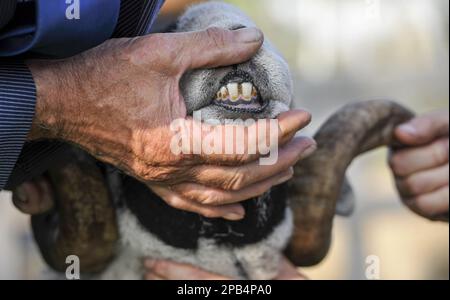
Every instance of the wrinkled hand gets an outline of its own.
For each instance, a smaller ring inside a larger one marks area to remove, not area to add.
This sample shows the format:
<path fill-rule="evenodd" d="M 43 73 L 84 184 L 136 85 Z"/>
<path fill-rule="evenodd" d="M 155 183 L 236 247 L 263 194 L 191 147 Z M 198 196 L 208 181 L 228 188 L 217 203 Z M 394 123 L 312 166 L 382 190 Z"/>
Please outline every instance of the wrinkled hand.
<path fill-rule="evenodd" d="M 281 147 L 278 162 L 273 166 L 261 166 L 256 162 L 260 154 L 250 155 L 247 148 L 244 155 L 173 154 L 170 148 L 170 142 L 175 133 L 170 130 L 170 124 L 177 119 L 184 119 L 186 128 L 191 129 L 200 125 L 186 116 L 186 107 L 179 88 L 179 80 L 186 71 L 198 68 L 209 68 L 240 63 L 250 59 L 262 46 L 263 34 L 257 29 L 244 29 L 233 31 L 212 28 L 202 32 L 159 34 L 136 38 L 111 40 L 85 53 L 65 60 L 49 61 L 27 61 L 37 85 L 37 96 L 36 113 L 29 139 L 61 139 L 79 146 L 101 161 L 111 164 L 146 184 L 170 205 L 176 208 L 201 214 L 207 217 L 221 217 L 231 220 L 241 219 L 244 214 L 243 208 L 237 202 L 262 194 L 273 186 L 286 181 L 292 177 L 291 166 L 315 150 L 315 142 L 307 138 L 293 138 L 296 132 L 310 123 L 310 115 L 303 111 L 293 111 L 279 116 L 279 132 L 266 132 L 266 136 L 277 137 Z M 248 127 L 244 136 L 235 139 L 234 143 L 246 145 L 249 138 L 262 144 L 264 133 L 257 135 Z M 216 126 L 206 129 L 202 134 L 215 136 L 224 131 L 227 126 Z"/>
<path fill-rule="evenodd" d="M 396 151 L 391 155 L 390 164 L 396 177 L 396 183 L 403 201 L 413 211 L 422 216 L 432 220 L 443 220 L 448 221 L 449 203 L 449 116 L 448 112 L 443 111 L 422 116 L 414 119 L 408 123 L 400 126 L 396 131 L 396 138 L 408 148 Z"/>
<path fill-rule="evenodd" d="M 234 279 L 205 271 L 190 265 L 177 263 L 165 260 L 158 260 L 148 259 L 144 261 L 145 271 L 144 279 L 148 280 L 232 280 Z M 281 262 L 279 274 L 274 280 L 306 280 L 307 278 L 299 272 L 295 266 L 285 258 Z"/>

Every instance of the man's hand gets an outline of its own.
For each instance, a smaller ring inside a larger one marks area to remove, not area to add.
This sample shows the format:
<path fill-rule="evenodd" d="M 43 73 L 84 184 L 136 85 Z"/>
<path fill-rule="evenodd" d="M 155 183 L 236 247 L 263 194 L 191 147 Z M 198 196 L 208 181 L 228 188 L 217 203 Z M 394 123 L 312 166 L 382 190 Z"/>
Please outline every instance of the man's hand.
<path fill-rule="evenodd" d="M 207 217 L 222 217 L 232 221 L 244 217 L 244 209 L 237 202 L 262 194 L 273 186 L 289 180 L 292 175 L 291 167 L 299 160 L 315 151 L 315 142 L 307 138 L 293 138 L 296 133 L 310 122 L 310 115 L 303 111 L 293 111 L 279 116 L 279 131 L 256 134 L 250 127 L 245 130 L 245 135 L 235 140 L 235 144 L 247 145 L 249 139 L 262 144 L 266 139 L 257 138 L 263 136 L 277 137 L 281 147 L 278 162 L 272 166 L 261 166 L 256 162 L 260 155 L 250 155 L 247 148 L 244 155 L 173 154 L 170 148 L 171 140 L 175 133 L 170 130 L 170 124 L 177 119 L 185 119 L 186 128 L 191 129 L 200 125 L 188 118 L 184 101 L 179 88 L 179 80 L 186 71 L 199 68 L 210 68 L 241 63 L 251 58 L 261 47 L 264 37 L 259 30 L 250 28 L 233 31 L 212 28 L 202 32 L 159 34 L 136 38 L 111 40 L 98 47 L 70 59 L 55 61 L 29 61 L 28 63 L 36 82 L 38 95 L 35 119 L 28 139 L 60 139 L 76 144 L 100 160 L 111 164 L 147 184 L 170 205 L 176 208 L 201 214 Z M 202 133 L 217 135 L 225 130 L 227 126 L 214 126 Z"/>
<path fill-rule="evenodd" d="M 173 261 L 148 259 L 144 261 L 145 271 L 144 279 L 148 280 L 232 280 L 234 279 L 205 271 L 190 265 L 172 262 Z M 295 266 L 285 258 L 283 258 L 280 267 L 279 275 L 273 280 L 306 280 L 307 278 L 299 272 Z"/>
<path fill-rule="evenodd" d="M 448 221 L 449 205 L 449 116 L 448 112 L 442 111 L 422 116 L 414 119 L 408 123 L 400 126 L 396 131 L 396 136 L 399 141 L 408 147 L 394 152 L 390 159 L 390 164 L 396 177 L 396 182 L 398 189 L 405 204 L 413 211 L 422 216 L 432 220 L 443 220 Z"/>

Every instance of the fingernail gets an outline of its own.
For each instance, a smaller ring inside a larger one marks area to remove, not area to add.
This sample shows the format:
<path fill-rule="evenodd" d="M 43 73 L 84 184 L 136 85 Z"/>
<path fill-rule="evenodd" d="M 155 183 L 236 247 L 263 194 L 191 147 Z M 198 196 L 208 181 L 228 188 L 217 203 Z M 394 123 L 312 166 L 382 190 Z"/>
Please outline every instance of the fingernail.
<path fill-rule="evenodd" d="M 149 274 L 147 275 L 150 280 L 158 281 L 163 280 L 163 279 L 158 276 L 154 274 Z"/>
<path fill-rule="evenodd" d="M 273 185 L 275 186 L 280 185 L 290 180 L 291 178 L 292 180 L 292 176 L 286 177 L 288 176 L 286 176 L 281 178 Z"/>
<path fill-rule="evenodd" d="M 236 41 L 243 43 L 252 43 L 259 42 L 264 39 L 263 38 L 263 33 L 259 30 L 255 28 L 243 28 L 245 29 L 241 29 L 234 31 Z"/>
<path fill-rule="evenodd" d="M 314 144 L 310 146 L 306 149 L 305 149 L 301 155 L 301 160 L 305 159 L 311 156 L 317 149 L 317 145 L 315 144 Z"/>
<path fill-rule="evenodd" d="M 24 187 L 22 186 L 20 187 L 18 187 L 14 192 L 14 193 L 16 197 L 19 201 L 24 203 L 28 203 L 28 198 L 27 193 Z"/>
<path fill-rule="evenodd" d="M 399 125 L 399 130 L 412 136 L 416 136 L 417 134 L 417 129 L 413 126 L 409 124 L 405 124 L 400 126 Z"/>
<path fill-rule="evenodd" d="M 278 185 L 282 184 L 290 180 L 291 178 L 292 180 L 293 175 L 293 171 L 289 171 L 288 174 L 283 176 L 276 181 L 275 186 Z"/>
<path fill-rule="evenodd" d="M 244 215 L 236 213 L 227 213 L 223 218 L 229 221 L 238 221 L 243 219 L 244 217 Z"/>

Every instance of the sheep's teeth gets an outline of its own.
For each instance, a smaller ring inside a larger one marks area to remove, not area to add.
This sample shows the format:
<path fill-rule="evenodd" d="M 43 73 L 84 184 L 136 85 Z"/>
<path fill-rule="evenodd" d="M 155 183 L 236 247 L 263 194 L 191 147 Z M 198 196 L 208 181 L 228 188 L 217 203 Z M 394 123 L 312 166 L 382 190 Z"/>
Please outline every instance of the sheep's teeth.
<path fill-rule="evenodd" d="M 216 95 L 216 101 L 226 101 L 237 102 L 242 101 L 250 102 L 254 99 L 258 97 L 258 92 L 251 82 L 244 82 L 240 84 L 238 83 L 230 83 L 225 86 L 222 86 Z"/>
<path fill-rule="evenodd" d="M 230 95 L 230 100 L 233 102 L 235 102 L 239 100 L 239 93 L 238 88 L 239 90 L 238 83 L 231 83 L 227 85 L 228 91 Z"/>
<path fill-rule="evenodd" d="M 252 97 L 256 98 L 257 96 L 258 98 L 258 93 L 255 87 L 253 85 L 252 92 Z"/>
<path fill-rule="evenodd" d="M 252 83 L 244 82 L 246 83 L 242 83 L 242 93 L 243 99 L 247 101 L 251 101 L 252 99 L 252 91 L 253 87 Z"/>
<path fill-rule="evenodd" d="M 224 101 L 228 99 L 228 94 L 229 96 L 228 89 L 224 86 L 223 86 L 220 91 L 221 95 L 221 99 Z"/>

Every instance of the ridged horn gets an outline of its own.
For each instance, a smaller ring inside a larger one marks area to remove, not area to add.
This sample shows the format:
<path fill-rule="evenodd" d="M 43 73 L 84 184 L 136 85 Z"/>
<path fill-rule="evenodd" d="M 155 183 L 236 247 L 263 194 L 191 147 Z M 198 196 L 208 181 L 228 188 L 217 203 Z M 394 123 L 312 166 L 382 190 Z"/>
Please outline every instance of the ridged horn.
<path fill-rule="evenodd" d="M 49 175 L 52 183 L 56 201 L 54 211 L 32 217 L 32 227 L 35 239 L 40 249 L 41 254 L 48 265 L 58 271 L 65 271 L 67 267 L 66 258 L 70 255 L 77 255 L 80 260 L 80 268 L 83 273 L 95 273 L 103 270 L 114 256 L 118 234 L 115 210 L 103 174 L 95 162 L 90 159 L 75 158 L 64 167 L 50 170 Z"/>
<path fill-rule="evenodd" d="M 382 146 L 395 146 L 394 129 L 400 124 L 412 118 L 414 113 L 394 102 L 383 100 L 375 100 L 347 105 L 331 116 L 318 131 L 315 137 L 318 144 L 318 150 L 309 158 L 295 165 L 295 176 L 287 185 L 289 197 L 294 213 L 295 230 L 286 254 L 297 266 L 310 266 L 321 262 L 328 252 L 330 247 L 333 221 L 335 215 L 336 203 L 340 195 L 345 179 L 346 170 L 355 157 L 363 153 Z"/>

